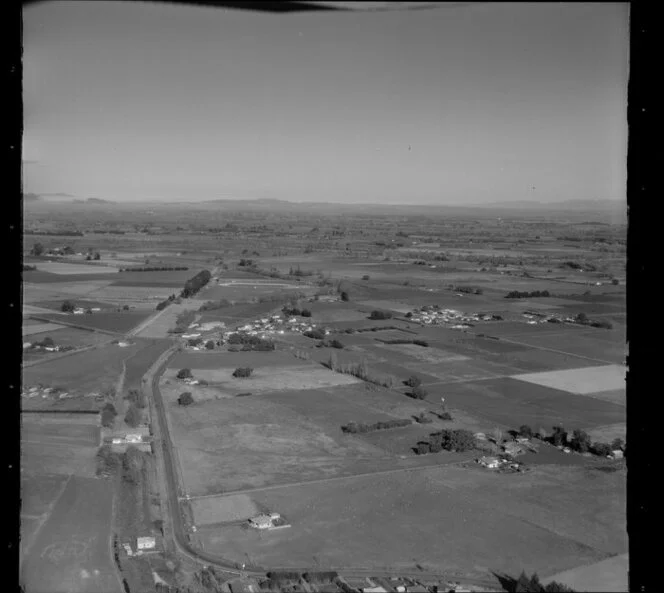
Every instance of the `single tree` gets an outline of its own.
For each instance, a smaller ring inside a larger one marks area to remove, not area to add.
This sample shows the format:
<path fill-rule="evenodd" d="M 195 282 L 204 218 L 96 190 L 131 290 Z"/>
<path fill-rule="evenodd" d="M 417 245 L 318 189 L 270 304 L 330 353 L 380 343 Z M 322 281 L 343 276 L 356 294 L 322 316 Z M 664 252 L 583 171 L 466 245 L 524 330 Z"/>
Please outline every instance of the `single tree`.
<path fill-rule="evenodd" d="M 589 435 L 585 431 L 578 429 L 573 431 L 572 438 L 570 444 L 571 448 L 579 452 L 584 453 L 589 450 L 591 445 L 591 441 Z"/>
<path fill-rule="evenodd" d="M 124 419 L 126 424 L 131 427 L 134 428 L 140 425 L 142 420 L 142 413 L 140 409 L 133 403 L 131 403 L 125 415 Z"/>
<path fill-rule="evenodd" d="M 210 350 L 214 349 L 215 345 L 214 341 L 212 340 L 208 340 L 205 344 L 206 349 Z"/>
<path fill-rule="evenodd" d="M 249 367 L 239 367 L 235 369 L 233 373 L 233 377 L 240 378 L 248 378 L 253 372 L 253 368 Z"/>
<path fill-rule="evenodd" d="M 44 250 L 44 246 L 40 242 L 36 242 L 33 246 L 30 253 L 34 256 L 40 256 L 43 254 Z"/>
<path fill-rule="evenodd" d="M 176 376 L 179 379 L 193 378 L 193 375 L 190 368 L 184 368 L 179 370 Z"/>
<path fill-rule="evenodd" d="M 406 385 L 413 388 L 417 387 L 421 385 L 421 379 L 415 375 L 411 375 L 409 378 L 404 381 L 405 385 Z"/>
<path fill-rule="evenodd" d="M 73 302 L 69 300 L 65 300 L 61 305 L 61 311 L 64 312 L 69 313 L 74 311 L 75 307 L 74 303 Z"/>
<path fill-rule="evenodd" d="M 620 438 L 617 438 L 612 441 L 611 446 L 612 450 L 621 450 L 624 448 L 625 444 L 624 440 Z"/>
<path fill-rule="evenodd" d="M 195 402 L 194 401 L 193 396 L 191 392 L 182 392 L 178 398 L 178 404 L 182 406 L 186 406 L 190 405 Z"/>
<path fill-rule="evenodd" d="M 425 399 L 428 394 L 427 390 L 421 386 L 417 386 L 413 388 L 412 387 L 411 394 L 413 398 L 422 400 Z"/>
<path fill-rule="evenodd" d="M 526 438 L 532 438 L 533 434 L 533 432 L 531 428 L 527 425 L 522 425 L 519 429 L 519 435 Z"/>
<path fill-rule="evenodd" d="M 349 301 L 349 296 L 348 292 L 344 291 L 342 291 L 340 295 L 341 300 L 345 302 Z"/>

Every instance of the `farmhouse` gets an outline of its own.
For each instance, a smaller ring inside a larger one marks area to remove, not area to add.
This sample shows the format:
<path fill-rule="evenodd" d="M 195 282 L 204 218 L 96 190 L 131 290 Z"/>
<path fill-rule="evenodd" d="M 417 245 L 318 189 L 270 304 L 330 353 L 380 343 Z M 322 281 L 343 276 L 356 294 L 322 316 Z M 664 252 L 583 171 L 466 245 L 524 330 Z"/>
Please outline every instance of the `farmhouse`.
<path fill-rule="evenodd" d="M 149 536 L 145 537 L 137 537 L 137 550 L 140 551 L 153 550 L 156 546 L 156 542 L 154 537 Z"/>
<path fill-rule="evenodd" d="M 274 521 L 280 519 L 281 517 L 279 513 L 271 513 L 269 514 L 261 514 L 249 519 L 248 521 L 250 526 L 257 529 L 274 529 Z"/>

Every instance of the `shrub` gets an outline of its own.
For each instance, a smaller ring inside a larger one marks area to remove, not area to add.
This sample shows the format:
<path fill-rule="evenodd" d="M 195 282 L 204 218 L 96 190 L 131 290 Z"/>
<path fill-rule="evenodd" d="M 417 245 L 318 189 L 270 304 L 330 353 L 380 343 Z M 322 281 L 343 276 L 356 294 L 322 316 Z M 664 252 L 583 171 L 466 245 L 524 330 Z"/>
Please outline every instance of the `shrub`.
<path fill-rule="evenodd" d="M 404 381 L 404 384 L 408 386 L 413 388 L 417 387 L 421 385 L 421 379 L 415 375 L 411 375 L 409 378 Z"/>
<path fill-rule="evenodd" d="M 591 451 L 596 455 L 604 457 L 610 455 L 612 451 L 612 447 L 606 443 L 597 442 L 592 444 Z"/>
<path fill-rule="evenodd" d="M 233 373 L 233 377 L 240 378 L 248 378 L 253 372 L 253 368 L 249 367 L 239 367 L 235 369 Z"/>
<path fill-rule="evenodd" d="M 210 350 L 214 349 L 215 344 L 213 340 L 208 340 L 205 344 L 206 349 Z"/>
<path fill-rule="evenodd" d="M 388 421 L 370 424 L 350 422 L 346 425 L 341 426 L 341 430 L 345 433 L 364 433 L 407 426 L 413 422 L 409 419 L 396 419 Z"/>
<path fill-rule="evenodd" d="M 127 425 L 134 428 L 140 425 L 142 418 L 142 413 L 135 404 L 131 403 L 125 415 L 124 419 Z"/>
<path fill-rule="evenodd" d="M 122 477 L 125 482 L 132 484 L 138 484 L 140 481 L 144 458 L 140 451 L 136 447 L 129 445 L 122 458 Z"/>
<path fill-rule="evenodd" d="M 373 320 L 383 320 L 392 318 L 392 313 L 387 311 L 385 311 L 373 310 L 370 315 L 369 318 Z"/>
<path fill-rule="evenodd" d="M 319 329 L 315 328 L 317 329 L 310 330 L 303 333 L 304 336 L 314 339 L 324 339 L 325 337 L 325 333 L 323 330 Z"/>
<path fill-rule="evenodd" d="M 252 394 L 252 392 L 241 392 L 243 393 L 239 393 L 235 396 L 238 397 L 251 396 Z"/>
<path fill-rule="evenodd" d="M 301 316 L 304 317 L 310 317 L 312 316 L 312 312 L 311 311 L 307 309 L 303 309 L 301 313 Z"/>
<path fill-rule="evenodd" d="M 621 450 L 625 447 L 625 442 L 620 438 L 616 438 L 611 444 L 611 449 L 614 450 Z"/>
<path fill-rule="evenodd" d="M 74 303 L 73 302 L 69 300 L 65 300 L 61 305 L 61 311 L 69 313 L 74 311 L 75 307 Z"/>
<path fill-rule="evenodd" d="M 414 339 L 412 342 L 413 344 L 418 345 L 424 347 L 429 347 L 429 343 L 427 341 L 419 339 Z"/>
<path fill-rule="evenodd" d="M 370 280 L 370 276 L 368 275 L 363 275 L 362 277 L 362 281 L 363 280 L 367 281 Z"/>
<path fill-rule="evenodd" d="M 112 451 L 112 448 L 108 445 L 103 445 L 98 451 L 96 457 L 96 476 L 109 476 L 114 474 L 120 466 L 120 456 Z"/>
<path fill-rule="evenodd" d="M 412 312 L 407 312 L 409 313 L 406 313 L 405 317 L 408 318 L 412 318 L 413 314 Z"/>
<path fill-rule="evenodd" d="M 343 290 L 340 294 L 340 297 L 342 301 L 346 302 L 350 300 L 348 292 L 344 291 Z"/>
<path fill-rule="evenodd" d="M 414 417 L 415 421 L 420 424 L 432 423 L 433 422 L 432 418 L 425 413 L 426 412 L 422 412 L 418 415 Z"/>
<path fill-rule="evenodd" d="M 184 368 L 179 370 L 176 376 L 179 379 L 193 378 L 193 374 L 189 368 Z"/>
<path fill-rule="evenodd" d="M 438 414 L 438 418 L 442 420 L 450 421 L 454 419 L 453 418 L 452 415 L 448 412 L 447 411 L 440 414 Z"/>
<path fill-rule="evenodd" d="M 427 390 L 420 386 L 415 386 L 410 393 L 410 396 L 416 399 L 420 399 L 421 400 L 425 399 L 428 394 Z"/>
<path fill-rule="evenodd" d="M 184 392 L 179 395 L 178 400 L 178 404 L 182 406 L 186 406 L 190 405 L 194 403 L 194 399 L 192 393 L 190 392 Z"/>
<path fill-rule="evenodd" d="M 573 435 L 570 443 L 570 447 L 574 450 L 583 453 L 589 451 L 591 444 L 590 438 L 588 434 L 582 430 L 577 429 L 573 431 Z"/>
<path fill-rule="evenodd" d="M 430 446 L 428 442 L 422 441 L 423 442 L 418 442 L 415 451 L 418 455 L 426 454 L 430 452 Z"/>
<path fill-rule="evenodd" d="M 533 436 L 533 430 L 527 425 L 523 425 L 519 428 L 518 432 L 520 436 L 528 438 L 532 438 Z"/>

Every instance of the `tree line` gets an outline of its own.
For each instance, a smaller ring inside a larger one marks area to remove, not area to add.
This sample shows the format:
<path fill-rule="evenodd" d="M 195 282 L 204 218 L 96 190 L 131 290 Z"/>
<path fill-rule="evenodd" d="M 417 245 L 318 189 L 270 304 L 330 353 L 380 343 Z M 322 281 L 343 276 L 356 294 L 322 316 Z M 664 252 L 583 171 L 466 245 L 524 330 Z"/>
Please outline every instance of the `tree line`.
<path fill-rule="evenodd" d="M 186 282 L 180 296 L 183 298 L 188 298 L 194 295 L 209 282 L 212 276 L 209 270 L 203 270 L 188 280 Z"/>
<path fill-rule="evenodd" d="M 341 425 L 342 432 L 354 434 L 357 433 L 364 433 L 395 428 L 404 427 L 412 424 L 411 419 L 394 419 L 396 420 L 382 421 L 370 424 L 352 421 L 345 425 Z"/>
<path fill-rule="evenodd" d="M 526 291 L 519 291 L 515 290 L 508 293 L 505 298 L 515 299 L 520 298 L 531 298 L 546 297 L 550 297 L 550 294 L 548 290 L 540 291 L 539 290 L 530 292 Z"/>
<path fill-rule="evenodd" d="M 418 442 L 415 451 L 418 455 L 440 452 L 442 450 L 457 452 L 461 452 L 474 449 L 476 445 L 476 441 L 472 432 L 464 429 L 444 429 L 440 431 L 430 434 L 430 440 Z"/>
<path fill-rule="evenodd" d="M 146 266 L 144 267 L 120 268 L 119 271 L 122 272 L 140 272 L 163 271 L 185 271 L 190 269 L 186 266 Z"/>

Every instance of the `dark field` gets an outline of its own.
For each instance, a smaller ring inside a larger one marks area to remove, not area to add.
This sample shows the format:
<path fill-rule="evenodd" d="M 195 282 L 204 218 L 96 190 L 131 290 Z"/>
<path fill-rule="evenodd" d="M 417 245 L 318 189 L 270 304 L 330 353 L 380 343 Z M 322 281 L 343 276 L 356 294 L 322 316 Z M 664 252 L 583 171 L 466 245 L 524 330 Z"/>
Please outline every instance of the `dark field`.
<path fill-rule="evenodd" d="M 428 400 L 436 403 L 443 396 L 449 406 L 467 411 L 500 425 L 516 428 L 525 423 L 533 427 L 544 427 L 549 431 L 553 425 L 563 424 L 568 430 L 610 424 L 624 421 L 626 411 L 623 406 L 585 396 L 573 394 L 537 385 L 529 384 L 508 377 L 503 378 L 428 386 L 429 393 Z"/>

